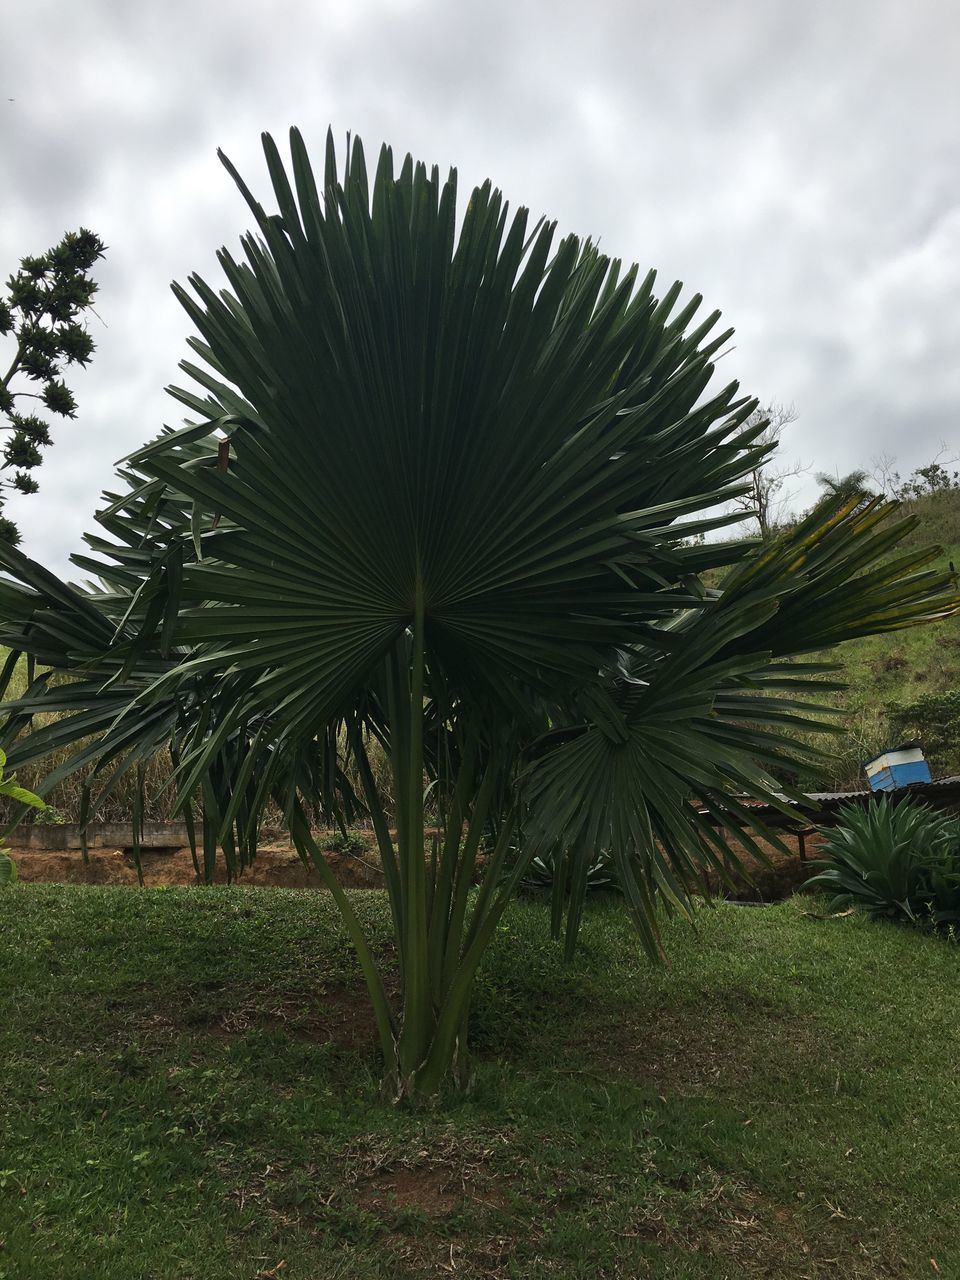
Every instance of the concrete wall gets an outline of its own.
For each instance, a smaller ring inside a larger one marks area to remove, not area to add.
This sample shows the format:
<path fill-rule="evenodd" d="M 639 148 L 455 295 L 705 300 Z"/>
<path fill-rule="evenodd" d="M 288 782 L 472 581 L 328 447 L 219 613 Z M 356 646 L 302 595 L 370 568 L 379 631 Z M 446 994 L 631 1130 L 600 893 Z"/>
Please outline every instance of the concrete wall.
<path fill-rule="evenodd" d="M 78 824 L 67 823 L 62 825 L 25 824 L 13 829 L 6 838 L 6 842 L 12 849 L 49 850 L 55 851 L 81 849 L 80 829 Z M 179 849 L 187 846 L 189 842 L 185 825 L 177 822 L 144 822 L 141 846 L 146 849 Z M 121 849 L 133 847 L 133 832 L 131 823 L 92 823 L 88 825 L 87 838 L 88 847 Z"/>

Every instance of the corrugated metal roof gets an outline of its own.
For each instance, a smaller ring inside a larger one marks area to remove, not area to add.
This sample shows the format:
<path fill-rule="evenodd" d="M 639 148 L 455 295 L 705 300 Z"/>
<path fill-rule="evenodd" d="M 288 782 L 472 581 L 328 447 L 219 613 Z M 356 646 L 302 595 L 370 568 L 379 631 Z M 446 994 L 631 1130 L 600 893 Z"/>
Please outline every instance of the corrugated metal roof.
<path fill-rule="evenodd" d="M 829 792 L 821 792 L 805 793 L 808 799 L 817 803 L 824 803 L 841 802 L 845 800 L 861 796 L 873 794 L 872 790 L 867 788 L 851 791 Z"/>
<path fill-rule="evenodd" d="M 869 789 L 855 791 L 803 793 L 805 799 L 818 804 L 840 802 L 862 796 L 875 794 Z M 751 797 L 737 796 L 738 803 L 747 808 L 765 808 L 770 806 L 767 801 Z M 794 805 L 798 803 L 794 798 L 781 793 L 773 793 L 775 800 L 790 805 Z"/>
<path fill-rule="evenodd" d="M 868 788 L 854 790 L 831 792 L 817 792 L 805 793 L 807 799 L 818 804 L 840 803 L 861 797 L 893 793 L 889 792 L 878 792 Z M 960 788 L 960 775 L 952 775 L 946 777 L 925 782 L 912 783 L 900 788 L 896 788 L 894 793 L 921 793 L 930 788 Z M 788 800 L 786 796 L 778 796 L 778 799 Z"/>
<path fill-rule="evenodd" d="M 875 791 L 870 788 L 864 788 L 855 790 L 831 792 L 817 792 L 805 793 L 806 798 L 817 803 L 835 803 L 864 796 L 871 796 L 885 793 Z M 904 787 L 896 788 L 896 791 L 913 793 L 920 792 L 930 788 L 945 787 L 960 787 L 960 775 L 951 775 L 946 777 L 924 782 L 911 783 Z M 786 796 L 778 796 L 778 799 L 787 800 Z"/>
<path fill-rule="evenodd" d="M 922 794 L 928 790 L 940 788 L 960 790 L 960 775 L 952 775 L 922 783 L 914 783 L 891 792 L 875 791 L 869 788 L 845 791 L 804 793 L 804 798 L 814 807 L 832 806 L 867 798 L 878 797 L 882 795 Z M 738 801 L 744 808 L 761 810 L 774 808 L 768 803 L 757 798 L 737 797 Z M 800 807 L 798 802 L 782 793 L 775 793 L 775 800 L 796 808 Z"/>

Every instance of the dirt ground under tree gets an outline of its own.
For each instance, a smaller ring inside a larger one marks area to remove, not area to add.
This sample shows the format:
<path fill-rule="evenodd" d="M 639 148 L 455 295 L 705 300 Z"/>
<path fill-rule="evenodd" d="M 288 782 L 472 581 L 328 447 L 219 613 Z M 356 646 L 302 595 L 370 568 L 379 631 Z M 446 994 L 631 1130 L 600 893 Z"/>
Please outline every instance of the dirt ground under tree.
<path fill-rule="evenodd" d="M 17 865 L 18 880 L 29 883 L 85 884 L 138 887 L 138 876 L 131 849 L 90 849 L 86 862 L 79 850 L 59 851 L 15 848 L 9 850 Z M 770 861 L 769 867 L 738 849 L 753 883 L 742 882 L 730 896 L 747 901 L 775 901 L 794 893 L 813 872 L 810 865 L 819 837 L 806 838 L 806 860 L 801 860 L 796 837 L 784 837 L 791 852 L 789 858 L 767 844 L 761 846 Z M 245 886 L 308 889 L 324 889 L 324 882 L 316 870 L 304 865 L 289 842 L 273 841 L 262 845 L 252 866 L 244 871 L 238 882 Z M 190 848 L 140 851 L 144 884 L 149 887 L 199 884 Z M 341 884 L 351 888 L 382 888 L 383 876 L 375 847 L 358 853 L 325 852 L 325 856 Z M 215 883 L 226 884 L 228 879 L 223 859 L 219 859 Z M 712 893 L 719 887 L 715 877 L 708 878 Z"/>

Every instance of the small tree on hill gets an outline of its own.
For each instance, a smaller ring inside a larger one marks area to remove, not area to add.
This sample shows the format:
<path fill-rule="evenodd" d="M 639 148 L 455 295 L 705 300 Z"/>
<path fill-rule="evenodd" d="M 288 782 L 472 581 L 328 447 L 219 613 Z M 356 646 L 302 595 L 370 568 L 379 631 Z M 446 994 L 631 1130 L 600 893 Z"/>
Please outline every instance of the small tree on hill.
<path fill-rule="evenodd" d="M 901 496 L 908 499 L 920 498 L 960 488 L 960 471 L 946 467 L 937 459 L 928 464 L 915 469 L 901 487 Z"/>
<path fill-rule="evenodd" d="M 896 459 L 885 453 L 873 460 L 871 475 L 879 491 L 890 497 L 909 500 L 914 500 L 960 489 L 960 472 L 955 465 L 960 459 L 956 456 L 944 457 L 946 449 L 942 446 L 940 451 L 929 463 L 917 468 L 904 480 L 896 469 Z"/>
<path fill-rule="evenodd" d="M 39 413 L 22 409 L 18 401 L 37 400 L 47 412 L 71 419 L 76 414 L 76 402 L 62 375 L 65 365 L 87 365 L 96 345 L 80 319 L 91 306 L 98 287 L 89 272 L 106 248 L 94 233 L 82 228 L 77 232 L 68 232 L 59 243 L 42 255 L 23 257 L 18 271 L 7 280 L 6 295 L 0 298 L 0 336 L 13 339 L 12 361 L 0 380 L 0 429 L 9 433 L 2 449 L 1 472 L 13 472 L 12 478 L 0 478 L 0 513 L 8 491 L 30 494 L 38 490 L 32 473 L 42 462 L 42 449 L 51 443 L 49 421 Z M 0 514 L 0 539 L 15 545 L 21 537 L 14 521 Z"/>

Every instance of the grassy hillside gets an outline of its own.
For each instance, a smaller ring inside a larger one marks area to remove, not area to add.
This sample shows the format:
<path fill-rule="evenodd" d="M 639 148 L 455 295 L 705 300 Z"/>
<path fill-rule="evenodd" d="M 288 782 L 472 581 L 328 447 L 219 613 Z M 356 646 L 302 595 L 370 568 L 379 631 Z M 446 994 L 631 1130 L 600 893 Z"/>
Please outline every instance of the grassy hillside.
<path fill-rule="evenodd" d="M 848 690 L 837 698 L 837 704 L 845 708 L 844 733 L 833 746 L 837 757 L 830 781 L 837 786 L 865 786 L 862 762 L 898 740 L 901 733 L 924 735 L 924 717 L 917 718 L 902 729 L 891 722 L 889 708 L 906 706 L 925 696 L 960 690 L 960 614 L 940 623 L 883 636 L 872 636 L 849 642 L 833 652 L 821 655 L 825 661 L 839 661 Z M 906 503 L 906 510 L 920 517 L 920 527 L 910 535 L 905 545 L 922 546 L 937 544 L 944 548 L 938 566 L 960 565 L 960 489 L 953 489 Z M 960 772 L 960 739 L 951 746 L 934 746 L 927 750 L 934 776 Z"/>
<path fill-rule="evenodd" d="M 821 655 L 825 661 L 838 661 L 848 690 L 830 698 L 845 709 L 844 732 L 831 749 L 837 754 L 830 781 L 839 786 L 866 785 L 861 763 L 896 741 L 903 733 L 925 735 L 922 715 L 903 730 L 892 722 L 888 708 L 912 704 L 925 695 L 960 690 L 960 615 L 939 623 L 885 636 L 872 636 L 849 642 L 833 652 Z M 934 777 L 960 772 L 960 742 L 952 748 L 927 750 Z M 950 547 L 943 559 L 960 563 L 960 545 Z"/>
<path fill-rule="evenodd" d="M 703 913 L 698 928 L 667 924 L 668 968 L 650 969 L 621 910 L 602 903 L 587 912 L 581 956 L 565 967 L 540 904 L 517 903 L 506 917 L 482 974 L 471 1038 L 480 1060 L 476 1093 L 428 1112 L 396 1112 L 378 1101 L 378 1064 L 356 964 L 327 895 L 250 889 L 115 890 L 17 886 L 0 896 L 0 1045 L 5 1077 L 0 1096 L 0 1276 L 5 1280 L 306 1280 L 318 1276 L 378 1280 L 454 1275 L 464 1280 L 650 1280 L 854 1279 L 960 1275 L 960 1167 L 947 1154 L 960 1144 L 958 949 L 949 943 L 856 918 L 824 920 L 810 898 L 759 910 L 725 905 Z M 386 948 L 389 912 L 382 894 L 354 895 L 365 925 Z"/>

